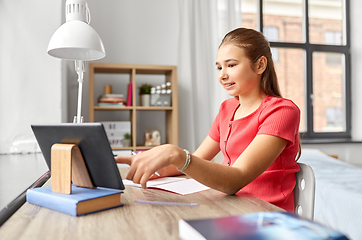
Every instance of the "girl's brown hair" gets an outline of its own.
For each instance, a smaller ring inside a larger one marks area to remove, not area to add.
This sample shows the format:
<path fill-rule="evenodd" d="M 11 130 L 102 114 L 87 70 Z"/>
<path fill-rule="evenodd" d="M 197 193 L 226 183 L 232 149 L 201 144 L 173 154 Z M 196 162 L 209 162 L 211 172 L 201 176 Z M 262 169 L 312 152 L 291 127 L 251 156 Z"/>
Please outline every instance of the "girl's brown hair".
<path fill-rule="evenodd" d="M 219 49 L 222 45 L 231 43 L 243 49 L 246 56 L 251 62 L 252 69 L 254 69 L 257 62 L 261 56 L 265 56 L 267 60 L 267 65 L 265 70 L 262 75 L 260 83 L 260 89 L 268 95 L 277 97 L 281 97 L 277 76 L 275 70 L 269 43 L 266 39 L 262 33 L 252 29 L 242 28 L 238 28 L 225 35 L 219 47 Z"/>
<path fill-rule="evenodd" d="M 251 68 L 254 69 L 256 64 L 260 57 L 265 56 L 267 60 L 267 65 L 265 70 L 262 74 L 260 85 L 260 90 L 264 91 L 268 95 L 278 97 L 282 97 L 279 87 L 278 80 L 275 70 L 269 43 L 262 33 L 258 31 L 252 29 L 242 28 L 238 28 L 226 34 L 221 43 L 219 48 L 225 44 L 233 44 L 243 49 L 245 55 L 251 62 Z M 298 160 L 301 155 L 301 146 L 300 135 L 299 138 L 299 151 L 297 157 Z"/>

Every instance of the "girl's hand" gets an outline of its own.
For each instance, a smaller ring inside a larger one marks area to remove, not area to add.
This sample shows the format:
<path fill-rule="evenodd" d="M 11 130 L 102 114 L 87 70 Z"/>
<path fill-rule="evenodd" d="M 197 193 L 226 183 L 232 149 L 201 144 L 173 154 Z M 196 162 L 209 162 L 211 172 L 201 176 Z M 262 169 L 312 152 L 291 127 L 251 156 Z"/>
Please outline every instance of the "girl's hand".
<path fill-rule="evenodd" d="M 174 172 L 175 169 L 179 173 L 172 165 L 178 166 L 183 164 L 182 159 L 184 162 L 185 156 L 185 152 L 181 149 L 173 145 L 168 144 L 166 145 L 162 145 L 140 153 L 136 155 L 128 156 L 119 156 L 115 158 L 117 163 L 122 163 L 130 165 L 130 167 L 126 175 L 126 179 L 131 180 L 135 183 L 141 184 L 142 188 L 146 188 L 146 182 L 150 179 L 158 178 L 159 177 L 155 174 L 156 170 L 161 176 L 167 176 L 167 172 Z"/>

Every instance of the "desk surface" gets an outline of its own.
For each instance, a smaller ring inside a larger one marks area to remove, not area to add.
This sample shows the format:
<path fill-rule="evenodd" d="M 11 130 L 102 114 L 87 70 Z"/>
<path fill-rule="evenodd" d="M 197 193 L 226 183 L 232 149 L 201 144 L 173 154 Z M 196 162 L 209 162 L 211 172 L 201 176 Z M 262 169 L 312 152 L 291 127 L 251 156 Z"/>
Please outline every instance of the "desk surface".
<path fill-rule="evenodd" d="M 113 209 L 80 217 L 75 217 L 26 203 L 11 217 L 0 228 L 0 239 L 48 239 L 52 240 L 61 239 L 169 239 L 179 239 L 178 234 L 178 221 L 180 218 L 185 219 L 190 219 L 209 218 L 264 211 L 283 211 L 283 210 L 258 198 L 246 193 L 240 196 L 230 195 L 226 195 L 213 189 L 201 192 L 183 196 L 161 190 L 149 189 L 142 189 L 134 187 L 126 187 L 122 197 L 123 207 Z M 198 207 L 154 205 L 133 202 L 137 200 L 172 201 L 176 202 L 199 203 Z M 120 168 L 121 174 L 123 177 L 127 168 Z"/>

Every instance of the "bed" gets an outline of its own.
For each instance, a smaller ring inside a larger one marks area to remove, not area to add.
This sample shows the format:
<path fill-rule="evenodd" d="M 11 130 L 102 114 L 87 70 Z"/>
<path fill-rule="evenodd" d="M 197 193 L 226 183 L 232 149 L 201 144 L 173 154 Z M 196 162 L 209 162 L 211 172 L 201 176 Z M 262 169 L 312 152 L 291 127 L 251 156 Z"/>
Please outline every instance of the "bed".
<path fill-rule="evenodd" d="M 301 157 L 298 161 L 310 165 L 314 171 L 316 182 L 314 220 L 343 233 L 351 239 L 362 239 L 362 169 L 341 161 L 329 156 L 317 149 L 302 149 L 302 153 Z"/>

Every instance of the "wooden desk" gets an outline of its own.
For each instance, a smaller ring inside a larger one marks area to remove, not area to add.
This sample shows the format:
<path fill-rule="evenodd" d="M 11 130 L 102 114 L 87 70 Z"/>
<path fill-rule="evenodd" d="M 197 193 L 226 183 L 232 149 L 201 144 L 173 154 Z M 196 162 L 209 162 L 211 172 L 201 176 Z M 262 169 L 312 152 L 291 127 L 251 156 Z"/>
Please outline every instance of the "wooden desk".
<path fill-rule="evenodd" d="M 0 239 L 47 239 L 51 240 L 62 239 L 125 239 L 129 240 L 133 239 L 137 240 L 142 239 L 179 239 L 178 234 L 178 221 L 180 218 L 185 219 L 191 219 L 208 218 L 264 211 L 283 211 L 283 210 L 260 199 L 246 193 L 241 196 L 234 196 L 227 195 L 215 190 L 209 190 L 193 194 L 183 196 L 161 190 L 147 189 L 143 189 L 127 186 L 122 197 L 123 207 L 113 209 L 80 217 L 75 217 L 26 203 L 11 217 L 0 228 Z M 146 204 L 133 202 L 136 200 L 144 200 L 167 201 L 194 203 L 199 203 L 199 207 L 171 206 Z M 127 169 L 122 167 L 120 175 L 124 176 Z"/>

